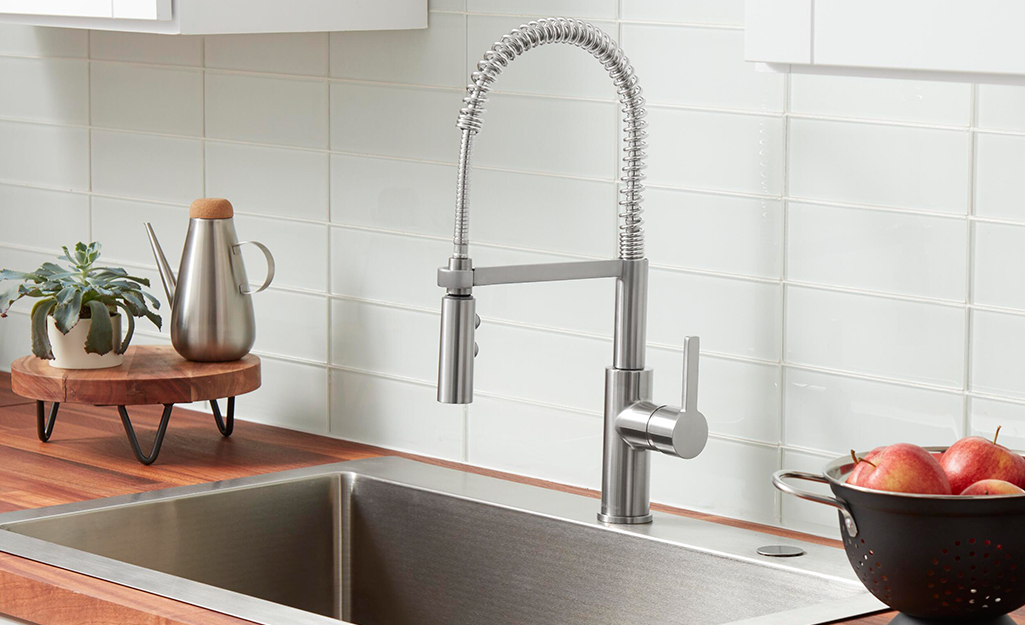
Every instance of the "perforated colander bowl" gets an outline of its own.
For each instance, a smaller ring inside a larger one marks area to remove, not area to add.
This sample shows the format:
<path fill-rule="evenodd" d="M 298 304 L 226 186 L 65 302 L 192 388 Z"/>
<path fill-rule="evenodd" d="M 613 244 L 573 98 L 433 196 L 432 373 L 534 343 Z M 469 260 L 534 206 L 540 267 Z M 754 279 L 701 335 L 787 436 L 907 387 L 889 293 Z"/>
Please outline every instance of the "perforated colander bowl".
<path fill-rule="evenodd" d="M 850 457 L 841 457 L 827 464 L 822 476 L 798 471 L 779 471 L 773 475 L 773 484 L 784 493 L 838 508 L 843 543 L 850 563 L 868 590 L 885 604 L 909 616 L 961 622 L 996 618 L 1025 605 L 1025 495 L 967 497 L 892 493 L 848 485 L 844 482 L 854 466 Z M 785 482 L 792 478 L 828 484 L 835 498 L 800 490 Z M 928 450 L 945 451 L 942 447 Z"/>

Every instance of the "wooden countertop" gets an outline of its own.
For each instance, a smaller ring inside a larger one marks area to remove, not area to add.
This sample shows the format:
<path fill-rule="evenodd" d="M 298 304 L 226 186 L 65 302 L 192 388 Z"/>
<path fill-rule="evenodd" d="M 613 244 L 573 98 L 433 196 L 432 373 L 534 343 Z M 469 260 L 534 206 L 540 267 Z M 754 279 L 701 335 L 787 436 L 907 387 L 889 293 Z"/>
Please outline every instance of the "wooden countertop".
<path fill-rule="evenodd" d="M 355 443 L 236 420 L 234 435 L 226 440 L 218 435 L 212 416 L 176 408 L 157 464 L 143 467 L 131 456 L 115 409 L 62 403 L 52 442 L 41 444 L 36 435 L 35 403 L 10 392 L 10 374 L 0 373 L 0 512 L 134 493 L 384 455 L 399 455 L 434 464 L 597 498 L 597 492 L 449 462 L 409 455 Z M 10 555 L 0 553 L 0 612 L 44 625 L 82 625 L 120 623 L 151 625 L 252 625 L 243 620 Z M 839 542 L 744 522 L 655 505 L 654 509 L 838 547 Z M 159 419 L 160 406 L 134 408 L 133 420 L 144 441 L 150 439 Z M 885 625 L 893 617 L 888 613 L 844 622 L 861 625 Z M 1025 618 L 1017 616 L 1018 622 L 1025 625 Z"/>

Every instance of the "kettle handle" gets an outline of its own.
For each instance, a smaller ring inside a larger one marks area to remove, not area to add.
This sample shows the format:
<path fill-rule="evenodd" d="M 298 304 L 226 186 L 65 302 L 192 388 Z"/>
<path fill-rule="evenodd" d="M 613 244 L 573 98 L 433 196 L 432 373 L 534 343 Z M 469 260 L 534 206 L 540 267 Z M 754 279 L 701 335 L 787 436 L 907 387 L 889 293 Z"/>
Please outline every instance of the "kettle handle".
<path fill-rule="evenodd" d="M 240 293 L 246 295 L 260 292 L 269 287 L 275 275 L 275 261 L 269 249 L 262 243 L 255 241 L 244 241 L 237 244 L 233 245 L 233 251 L 239 255 L 241 246 L 247 244 L 251 244 L 257 246 L 264 254 L 268 265 L 266 278 L 261 286 L 255 291 L 247 288 L 245 284 L 239 286 Z"/>

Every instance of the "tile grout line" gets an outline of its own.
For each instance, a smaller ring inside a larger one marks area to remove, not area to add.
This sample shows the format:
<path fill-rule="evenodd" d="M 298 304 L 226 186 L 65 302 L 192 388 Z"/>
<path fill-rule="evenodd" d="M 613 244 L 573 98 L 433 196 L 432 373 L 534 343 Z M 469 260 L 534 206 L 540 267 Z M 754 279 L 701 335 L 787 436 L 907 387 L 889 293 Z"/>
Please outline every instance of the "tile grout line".
<path fill-rule="evenodd" d="M 93 242 L 93 198 L 92 194 L 93 186 L 93 155 L 92 126 L 93 122 L 92 113 L 92 52 L 91 47 L 92 31 L 87 29 L 86 34 L 86 93 L 87 125 L 86 136 L 88 145 L 86 166 L 89 195 L 86 202 L 87 210 L 87 237 L 89 241 Z"/>
<path fill-rule="evenodd" d="M 966 226 L 965 294 L 964 329 L 964 367 L 962 409 L 962 436 L 970 436 L 972 429 L 971 408 L 972 400 L 969 394 L 972 388 L 973 326 L 974 313 L 972 307 L 975 297 L 974 271 L 975 259 L 975 225 L 970 219 Z M 977 135 L 975 131 L 978 121 L 978 84 L 973 83 L 971 87 L 970 108 L 970 128 L 969 141 L 967 214 L 972 217 L 976 212 L 975 200 L 977 165 Z"/>
<path fill-rule="evenodd" d="M 335 359 L 333 316 L 334 306 L 332 298 L 326 298 L 327 359 L 329 364 L 333 364 Z M 330 227 L 325 229 L 326 245 L 326 292 L 331 293 L 333 286 L 333 232 Z M 334 376 L 328 369 L 326 384 L 327 399 L 326 430 L 330 435 L 333 431 L 334 393 Z M 327 202 L 325 218 L 327 222 L 331 222 L 332 202 L 332 182 L 334 166 L 334 161 L 328 153 Z M 331 149 L 333 140 L 331 131 L 332 91 L 330 87 L 330 83 L 326 83 L 327 95 L 327 111 L 328 147 Z M 327 43 L 325 47 L 326 61 L 326 76 L 330 77 L 333 40 L 330 34 L 326 34 Z"/>
<path fill-rule="evenodd" d="M 788 301 L 789 289 L 787 283 L 788 278 L 789 212 L 789 200 L 785 199 L 782 202 L 782 221 L 780 271 L 780 304 L 781 308 L 780 321 L 780 344 L 778 377 L 779 385 L 777 470 L 783 470 L 785 463 L 784 446 L 786 442 L 786 393 L 787 369 L 784 365 L 786 361 L 787 339 Z M 783 84 L 784 96 L 782 174 L 781 191 L 784 198 L 789 198 L 790 119 L 789 114 L 791 107 L 791 78 L 789 73 L 784 76 Z M 782 494 L 777 489 L 774 493 L 774 506 L 775 520 L 780 526 L 784 525 Z"/>

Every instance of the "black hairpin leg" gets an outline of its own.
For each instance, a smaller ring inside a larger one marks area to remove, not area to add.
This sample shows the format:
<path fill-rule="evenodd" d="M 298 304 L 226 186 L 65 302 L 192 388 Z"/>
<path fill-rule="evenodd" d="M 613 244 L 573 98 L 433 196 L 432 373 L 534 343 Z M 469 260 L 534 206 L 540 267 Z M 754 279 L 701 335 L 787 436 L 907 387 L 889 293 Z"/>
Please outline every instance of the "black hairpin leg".
<path fill-rule="evenodd" d="M 211 407 L 215 420 L 217 426 L 221 434 L 225 437 L 230 437 L 233 431 L 235 402 L 235 397 L 229 397 L 227 400 L 227 413 L 226 422 L 222 417 L 217 400 L 210 400 Z"/>
<path fill-rule="evenodd" d="M 145 465 L 151 464 L 156 460 L 160 450 L 174 404 L 165 404 L 160 423 L 149 455 L 143 455 L 135 432 L 126 409 L 123 405 L 117 407 L 126 432 L 133 451 L 138 460 Z"/>
<path fill-rule="evenodd" d="M 45 413 L 45 405 L 44 401 L 39 400 L 36 402 L 37 418 L 37 431 L 39 439 L 43 442 L 47 442 L 52 433 L 59 408 L 61 402 L 52 402 L 48 420 Z"/>

